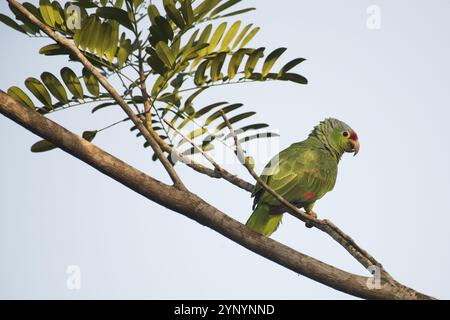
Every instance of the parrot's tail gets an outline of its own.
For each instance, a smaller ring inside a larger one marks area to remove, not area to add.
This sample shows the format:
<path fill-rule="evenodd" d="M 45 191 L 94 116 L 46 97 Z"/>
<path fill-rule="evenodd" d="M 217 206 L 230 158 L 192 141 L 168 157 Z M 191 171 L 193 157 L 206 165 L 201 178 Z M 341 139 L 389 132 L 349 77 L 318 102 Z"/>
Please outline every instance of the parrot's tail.
<path fill-rule="evenodd" d="M 254 211 L 248 220 L 246 225 L 255 231 L 263 235 L 268 236 L 272 235 L 277 229 L 282 219 L 283 214 L 273 214 L 269 213 L 271 208 L 265 204 L 259 204 Z"/>

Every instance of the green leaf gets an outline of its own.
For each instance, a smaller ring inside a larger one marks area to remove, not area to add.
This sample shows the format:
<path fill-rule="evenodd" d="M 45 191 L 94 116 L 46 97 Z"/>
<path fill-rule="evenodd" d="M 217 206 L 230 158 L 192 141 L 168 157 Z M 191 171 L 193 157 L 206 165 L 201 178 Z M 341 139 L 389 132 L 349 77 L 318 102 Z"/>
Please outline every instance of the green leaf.
<path fill-rule="evenodd" d="M 52 4 L 53 13 L 55 20 L 55 25 L 57 26 L 64 31 L 66 30 L 65 21 L 63 17 L 64 17 L 64 11 L 60 4 L 57 1 L 53 1 Z"/>
<path fill-rule="evenodd" d="M 289 81 L 305 85 L 308 84 L 308 80 L 304 77 L 298 74 L 292 73 L 286 73 L 279 77 L 280 80 Z"/>
<path fill-rule="evenodd" d="M 219 110 L 215 112 L 207 118 L 205 122 L 205 126 L 207 126 L 211 123 L 217 119 L 221 117 L 222 113 L 221 113 L 222 111 L 227 114 L 233 111 L 242 107 L 244 105 L 240 103 L 236 104 L 233 104 Z"/>
<path fill-rule="evenodd" d="M 82 86 L 78 78 L 74 72 L 70 69 L 70 68 L 66 67 L 62 69 L 61 69 L 60 73 L 63 80 L 68 89 L 72 94 L 72 95 L 78 99 L 83 99 L 84 95 Z"/>
<path fill-rule="evenodd" d="M 274 65 L 278 59 L 287 49 L 288 48 L 278 48 L 271 52 L 267 57 L 264 63 L 262 70 L 262 77 L 265 78 L 269 73 Z"/>
<path fill-rule="evenodd" d="M 12 19 L 9 17 L 5 15 L 0 13 L 0 22 L 2 22 L 8 26 L 22 33 L 26 34 L 26 33 L 22 27 Z"/>
<path fill-rule="evenodd" d="M 167 81 L 165 77 L 161 75 L 158 78 L 155 82 L 152 89 L 151 94 L 154 98 L 168 86 Z"/>
<path fill-rule="evenodd" d="M 31 152 L 35 153 L 39 153 L 49 151 L 57 148 L 55 145 L 50 142 L 46 140 L 42 140 L 37 142 L 31 146 Z"/>
<path fill-rule="evenodd" d="M 226 51 L 229 49 L 228 47 L 231 42 L 236 35 L 241 25 L 241 21 L 236 21 L 230 28 L 226 35 L 225 35 L 221 45 L 220 51 Z"/>
<path fill-rule="evenodd" d="M 242 40 L 247 33 L 253 25 L 254 24 L 250 24 L 246 26 L 241 30 L 241 31 L 238 36 L 235 40 L 231 48 L 233 50 L 235 49 Z"/>
<path fill-rule="evenodd" d="M 59 101 L 64 104 L 68 104 L 68 99 L 67 94 L 65 89 L 59 80 L 52 74 L 48 72 L 45 72 L 41 74 L 41 79 L 42 81 L 53 96 Z"/>
<path fill-rule="evenodd" d="M 96 10 L 96 14 L 100 17 L 107 19 L 111 19 L 116 21 L 123 26 L 128 29 L 132 31 L 133 31 L 133 25 L 128 16 L 127 12 L 119 8 L 111 7 L 101 7 Z"/>
<path fill-rule="evenodd" d="M 156 55 L 151 55 L 147 60 L 147 62 L 154 72 L 159 73 L 157 74 L 163 75 L 167 72 L 168 68 L 167 68 L 162 60 L 155 54 Z"/>
<path fill-rule="evenodd" d="M 258 130 L 260 129 L 269 127 L 269 125 L 264 123 L 256 123 L 258 124 L 253 124 L 245 126 L 234 131 L 238 135 L 246 132 L 252 130 Z M 226 140 L 233 137 L 233 136 L 230 132 L 228 135 L 223 138 L 223 140 Z"/>
<path fill-rule="evenodd" d="M 212 11 L 210 15 L 208 16 L 213 17 L 214 17 L 223 11 L 233 6 L 242 1 L 243 0 L 229 0 Z"/>
<path fill-rule="evenodd" d="M 197 36 L 199 32 L 198 28 L 197 30 L 195 30 L 183 48 L 182 48 L 180 53 L 178 54 L 180 55 L 184 55 L 187 50 L 191 49 L 194 45 L 194 43 L 197 38 Z"/>
<path fill-rule="evenodd" d="M 197 43 L 198 44 L 207 43 L 211 34 L 212 30 L 212 24 L 208 24 L 203 30 L 201 34 Z"/>
<path fill-rule="evenodd" d="M 207 52 L 209 53 L 213 52 L 222 38 L 222 37 L 227 26 L 227 22 L 222 22 L 217 28 L 213 34 L 210 41 L 210 45 Z"/>
<path fill-rule="evenodd" d="M 62 55 L 69 55 L 70 53 L 70 51 L 66 48 L 62 46 L 59 44 L 55 43 L 55 44 L 46 45 L 39 50 L 39 53 L 47 56 Z"/>
<path fill-rule="evenodd" d="M 83 79 L 88 90 L 94 97 L 98 97 L 99 95 L 99 84 L 96 78 L 95 77 L 88 69 L 84 68 L 83 69 L 82 73 L 83 75 Z"/>
<path fill-rule="evenodd" d="M 149 41 L 151 45 L 152 48 L 155 47 L 157 43 L 162 41 L 163 42 L 168 43 L 169 41 L 169 39 L 158 26 L 154 25 L 151 25 L 149 29 L 150 33 L 149 37 Z"/>
<path fill-rule="evenodd" d="M 84 131 L 82 135 L 82 137 L 86 140 L 90 142 L 94 141 L 93 140 L 96 136 L 98 132 L 99 131 Z"/>
<path fill-rule="evenodd" d="M 185 110 L 189 108 L 192 108 L 193 100 L 199 96 L 206 88 L 200 88 L 186 100 L 184 107 Z"/>
<path fill-rule="evenodd" d="M 183 73 L 179 73 L 175 78 L 175 79 L 171 81 L 170 85 L 176 89 L 180 89 L 183 84 L 185 80 L 185 78 L 187 74 Z M 170 98 L 172 99 L 168 100 L 173 103 L 173 99 L 176 95 L 172 93 L 169 93 Z"/>
<path fill-rule="evenodd" d="M 123 5 L 123 0 L 116 0 L 114 6 L 114 7 L 119 8 L 121 8 Z"/>
<path fill-rule="evenodd" d="M 176 58 L 180 52 L 181 41 L 181 37 L 179 37 L 172 42 L 171 46 L 171 50 Z"/>
<path fill-rule="evenodd" d="M 108 50 L 108 48 L 112 46 L 111 41 L 111 36 L 112 28 L 110 24 L 106 22 L 105 22 L 101 24 L 100 31 L 100 36 L 98 40 L 98 44 L 96 50 L 99 57 L 102 58 L 107 50 Z M 113 44 L 116 45 L 116 43 Z"/>
<path fill-rule="evenodd" d="M 196 45 L 200 45 L 208 43 L 208 46 L 203 49 L 198 51 L 198 57 L 194 61 L 191 66 L 191 71 L 195 69 L 195 68 L 201 61 L 203 57 L 204 56 L 208 53 L 208 49 L 209 45 L 208 40 L 211 34 L 212 28 L 212 24 L 208 24 L 203 30 L 199 38 L 196 43 Z"/>
<path fill-rule="evenodd" d="M 133 0 L 133 4 L 134 8 L 138 8 L 144 1 L 145 0 Z"/>
<path fill-rule="evenodd" d="M 38 79 L 30 77 L 25 80 L 25 85 L 41 103 L 43 103 L 45 106 L 52 107 L 52 103 L 51 98 L 49 93 L 45 87 Z"/>
<path fill-rule="evenodd" d="M 40 0 L 39 2 L 39 6 L 40 12 L 45 23 L 51 27 L 55 27 L 55 22 L 56 20 L 54 10 L 49 0 Z"/>
<path fill-rule="evenodd" d="M 33 110 L 37 109 L 36 108 L 33 102 L 23 90 L 18 87 L 14 86 L 13 86 L 8 89 L 7 94 L 11 97 L 15 99 L 29 107 Z"/>
<path fill-rule="evenodd" d="M 261 73 L 254 72 L 253 71 L 248 79 L 254 80 L 257 81 L 262 81 L 264 80 Z M 270 78 L 269 76 L 266 78 Z"/>
<path fill-rule="evenodd" d="M 86 35 L 86 45 L 89 50 L 91 53 L 95 53 L 95 52 L 97 48 L 100 44 L 102 39 L 100 38 L 101 34 L 101 27 L 102 25 L 100 20 L 98 17 L 94 17 L 94 18 L 88 29 L 85 31 Z"/>
<path fill-rule="evenodd" d="M 131 53 L 131 40 L 129 39 L 125 39 L 121 41 L 117 56 L 118 63 L 119 67 L 122 67 L 128 58 L 130 53 Z"/>
<path fill-rule="evenodd" d="M 38 34 L 40 31 L 39 27 L 36 26 L 28 19 L 29 18 L 16 8 L 9 4 L 10 9 L 14 14 L 17 20 L 22 21 L 25 25 L 21 27 L 27 29 L 27 32 L 34 34 Z M 41 15 L 38 9 L 31 4 L 26 2 L 22 5 L 35 15 L 38 19 L 43 20 Z"/>
<path fill-rule="evenodd" d="M 185 23 L 181 14 L 177 9 L 173 0 L 163 0 L 163 5 L 168 17 L 175 23 L 180 30 L 183 30 L 186 24 Z"/>
<path fill-rule="evenodd" d="M 41 21 L 43 21 L 42 14 L 41 16 L 40 10 L 39 8 L 29 2 L 24 2 L 21 4 L 37 18 Z M 28 17 L 27 19 L 26 17 L 27 21 L 29 21 Z"/>
<path fill-rule="evenodd" d="M 298 58 L 289 62 L 284 66 L 283 67 L 278 74 L 278 76 L 281 76 L 289 71 L 299 64 L 307 60 L 303 58 Z"/>
<path fill-rule="evenodd" d="M 169 22 L 164 17 L 160 16 L 158 17 L 156 17 L 156 24 L 158 27 L 163 33 L 167 40 L 172 40 L 174 36 L 173 30 Z"/>
<path fill-rule="evenodd" d="M 229 63 L 228 68 L 228 76 L 231 81 L 234 77 L 235 77 L 244 57 L 247 52 L 247 49 L 239 49 L 238 51 L 234 53 Z"/>
<path fill-rule="evenodd" d="M 95 36 L 95 34 L 91 32 L 91 26 L 96 23 L 97 19 L 97 17 L 93 15 L 92 15 L 85 19 L 80 30 L 75 34 L 74 39 L 75 44 L 79 46 L 82 50 L 86 50 L 86 49 L 91 42 L 92 44 L 91 38 Z"/>
<path fill-rule="evenodd" d="M 109 45 L 105 53 L 106 57 L 111 64 L 117 52 L 117 51 L 119 39 L 119 26 L 117 22 L 113 21 L 109 21 L 107 22 L 111 27 L 111 32 L 109 38 Z"/>
<path fill-rule="evenodd" d="M 259 27 L 255 27 L 244 39 L 241 44 L 240 47 L 241 48 L 245 47 L 254 37 L 259 31 L 260 29 Z"/>
<path fill-rule="evenodd" d="M 245 69 L 245 78 L 250 78 L 252 75 L 257 63 L 262 56 L 265 49 L 266 48 L 258 48 L 251 54 L 246 64 Z"/>
<path fill-rule="evenodd" d="M 196 20 L 200 20 L 202 18 L 206 15 L 218 5 L 222 0 L 204 0 L 201 4 L 194 9 L 194 15 Z"/>
<path fill-rule="evenodd" d="M 158 56 L 164 63 L 167 67 L 171 68 L 173 65 L 175 61 L 175 57 L 171 50 L 166 43 L 161 41 L 156 46 L 156 52 Z"/>
<path fill-rule="evenodd" d="M 256 114 L 256 112 L 246 112 L 233 117 L 229 119 L 230 124 L 233 124 L 240 121 L 250 117 Z M 216 127 L 216 131 L 219 131 L 225 128 L 228 125 L 224 122 L 222 123 Z"/>
<path fill-rule="evenodd" d="M 184 49 L 182 50 L 182 54 L 180 60 L 183 61 L 187 61 L 198 58 L 199 57 L 199 53 L 198 52 L 208 47 L 210 45 L 206 43 L 204 43 L 202 44 L 196 45 L 186 50 Z"/>
<path fill-rule="evenodd" d="M 195 113 L 194 118 L 199 118 L 208 113 L 212 110 L 218 107 L 222 106 L 226 104 L 228 104 L 228 102 L 219 102 L 207 106 L 199 110 Z"/>
<path fill-rule="evenodd" d="M 191 25 L 194 21 L 194 15 L 191 3 L 191 0 L 183 0 L 179 1 L 181 4 L 181 12 L 187 25 Z"/>
<path fill-rule="evenodd" d="M 91 8 L 95 8 L 98 6 L 91 0 L 78 0 L 74 3 L 77 5 L 82 7 L 83 8 L 87 9 Z"/>
<path fill-rule="evenodd" d="M 200 64 L 195 73 L 194 80 L 195 85 L 198 86 L 202 86 L 206 81 L 205 72 L 210 62 L 209 60 L 206 60 Z"/>
<path fill-rule="evenodd" d="M 256 10 L 256 8 L 255 8 L 251 7 L 253 8 L 248 8 L 232 12 L 221 16 L 221 18 L 224 18 L 233 16 L 238 15 L 252 11 Z"/>
<path fill-rule="evenodd" d="M 214 82 L 222 79 L 223 75 L 221 74 L 221 70 L 225 61 L 225 59 L 227 55 L 225 52 L 221 52 L 223 53 L 219 53 L 213 60 L 211 66 L 211 80 Z"/>
<path fill-rule="evenodd" d="M 90 28 L 85 31 L 87 34 L 87 38 L 86 45 L 89 51 L 93 54 L 101 47 L 103 43 L 103 39 L 101 38 L 102 34 L 102 24 L 99 18 L 95 17 L 89 27 Z"/>
<path fill-rule="evenodd" d="M 107 102 L 109 103 L 104 103 L 97 106 L 92 109 L 91 113 L 93 113 L 97 112 L 97 111 L 102 109 L 116 104 L 116 102 Z"/>
<path fill-rule="evenodd" d="M 151 4 L 150 4 L 148 8 L 148 15 L 152 24 L 154 25 L 157 24 L 156 19 L 156 17 L 161 16 L 161 13 L 160 15 L 159 11 L 155 5 Z"/>

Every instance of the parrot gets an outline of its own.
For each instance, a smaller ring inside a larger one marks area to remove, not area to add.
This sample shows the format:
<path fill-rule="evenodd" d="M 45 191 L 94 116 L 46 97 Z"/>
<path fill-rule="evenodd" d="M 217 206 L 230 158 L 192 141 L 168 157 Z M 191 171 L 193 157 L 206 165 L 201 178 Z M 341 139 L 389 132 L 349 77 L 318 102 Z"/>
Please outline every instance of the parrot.
<path fill-rule="evenodd" d="M 303 208 L 307 214 L 316 219 L 317 215 L 313 210 L 315 203 L 334 188 L 336 182 L 338 170 L 338 165 L 344 153 L 354 153 L 355 157 L 360 151 L 360 144 L 357 133 L 345 123 L 334 118 L 328 118 L 316 125 L 305 141 L 295 143 L 275 156 L 265 167 L 260 177 L 273 190 L 298 208 Z M 258 183 L 254 187 L 252 194 L 254 198 L 252 214 L 245 225 L 262 235 L 270 237 L 278 228 L 286 211 L 284 206 Z"/>

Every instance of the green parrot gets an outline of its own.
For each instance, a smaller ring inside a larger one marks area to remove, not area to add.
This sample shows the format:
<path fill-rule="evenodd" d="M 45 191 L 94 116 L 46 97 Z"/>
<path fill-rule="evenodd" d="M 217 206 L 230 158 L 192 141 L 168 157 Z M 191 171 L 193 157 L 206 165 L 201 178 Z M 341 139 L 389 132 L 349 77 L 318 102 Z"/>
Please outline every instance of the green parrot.
<path fill-rule="evenodd" d="M 355 156 L 359 152 L 360 144 L 356 132 L 343 122 L 332 118 L 323 121 L 315 127 L 306 140 L 293 144 L 281 152 L 268 163 L 260 177 L 270 187 L 285 199 L 299 208 L 302 208 L 313 217 L 318 217 L 312 210 L 316 201 L 320 199 L 327 193 L 333 189 L 336 181 L 339 161 L 345 152 L 353 152 Z M 253 212 L 245 225 L 262 235 L 269 236 L 276 231 L 282 219 L 283 214 L 286 210 L 275 198 L 263 189 L 261 185 L 256 184 L 252 194 L 254 198 Z"/>

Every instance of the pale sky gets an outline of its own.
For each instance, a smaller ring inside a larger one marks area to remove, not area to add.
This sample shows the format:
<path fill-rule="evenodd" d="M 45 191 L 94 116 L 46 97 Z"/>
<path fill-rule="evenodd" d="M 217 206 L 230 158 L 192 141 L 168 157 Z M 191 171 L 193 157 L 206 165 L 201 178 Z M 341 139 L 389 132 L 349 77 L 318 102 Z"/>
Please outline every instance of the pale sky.
<path fill-rule="evenodd" d="M 450 112 L 450 45 L 448 34 L 450 30 L 450 2 L 443 0 L 430 1 L 298 0 L 261 1 L 247 0 L 248 6 L 256 6 L 258 10 L 239 18 L 245 22 L 253 22 L 263 28 L 252 44 L 273 49 L 284 46 L 288 48 L 283 61 L 298 57 L 309 59 L 295 70 L 310 79 L 308 86 L 285 83 L 263 83 L 214 88 L 197 99 L 200 105 L 218 101 L 242 102 L 247 110 L 257 111 L 256 121 L 266 122 L 281 135 L 277 149 L 257 157 L 257 170 L 277 152 L 293 143 L 304 139 L 316 123 L 327 117 L 334 117 L 346 122 L 358 132 L 362 145 L 360 154 L 354 158 L 348 155 L 342 157 L 336 189 L 318 202 L 316 209 L 319 217 L 331 219 L 381 262 L 397 280 L 422 292 L 440 298 L 450 298 L 450 234 L 447 227 L 450 222 L 450 154 L 448 123 Z M 296 274 L 241 247 L 211 230 L 145 199 L 60 150 L 34 155 L 28 150 L 39 138 L 0 115 L 0 298 L 133 299 L 347 299 L 351 297 Z M 2 42 L 0 87 L 3 91 L 14 84 L 24 88 L 23 81 L 29 76 L 37 77 L 46 70 L 56 74 L 67 64 L 63 58 L 39 56 L 38 49 L 51 41 L 44 39 L 30 39 L 1 24 L 0 32 Z M 341 247 L 320 231 L 307 229 L 292 217 L 286 217 L 273 238 L 302 252 L 351 272 L 367 275 L 366 271 Z M 211 180 L 179 165 L 178 170 L 189 188 L 219 209 L 243 223 L 251 213 L 252 201 L 248 194 L 223 181 Z M 160 166 L 150 160 L 151 155 L 129 131 L 129 125 L 121 125 L 100 135 L 94 142 L 102 148 L 166 183 L 167 178 Z M 54 114 L 50 117 L 75 132 L 100 128 L 124 116 L 120 110 L 112 108 L 91 115 L 91 106 Z M 81 273 L 81 289 L 72 291 L 67 288 L 67 266 L 79 266 Z M 367 28 L 368 8 L 374 4 L 380 9 L 380 29 Z M 1 1 L 0 13 L 11 15 L 5 1 Z M 246 178 L 251 179 L 239 166 L 228 166 Z M 78 70 L 73 62 L 69 67 Z"/>

